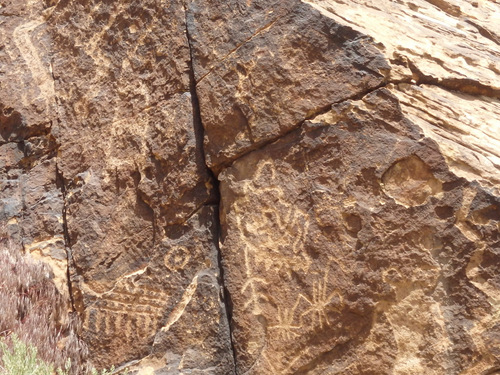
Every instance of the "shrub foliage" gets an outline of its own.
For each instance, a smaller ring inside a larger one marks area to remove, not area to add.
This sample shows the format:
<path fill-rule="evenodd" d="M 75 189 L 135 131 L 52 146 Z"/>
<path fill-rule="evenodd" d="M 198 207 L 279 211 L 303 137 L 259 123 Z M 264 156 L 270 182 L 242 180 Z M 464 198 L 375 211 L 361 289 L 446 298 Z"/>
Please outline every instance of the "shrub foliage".
<path fill-rule="evenodd" d="M 2 372 L 11 375 L 43 375 L 53 373 L 54 368 L 64 369 L 65 374 L 83 374 L 89 372 L 85 366 L 85 362 L 88 350 L 76 334 L 76 319 L 69 311 L 68 305 L 57 289 L 51 277 L 51 271 L 47 265 L 19 252 L 10 245 L 7 239 L 3 236 L 0 246 L 0 364 L 3 368 Z M 25 359 L 18 364 L 19 358 Z"/>

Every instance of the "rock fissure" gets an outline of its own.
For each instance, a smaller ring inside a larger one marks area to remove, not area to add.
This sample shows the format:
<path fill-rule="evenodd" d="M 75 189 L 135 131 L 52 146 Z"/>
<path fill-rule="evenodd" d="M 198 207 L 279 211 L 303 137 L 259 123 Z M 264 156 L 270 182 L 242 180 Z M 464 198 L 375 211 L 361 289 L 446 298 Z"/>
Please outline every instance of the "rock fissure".
<path fill-rule="evenodd" d="M 470 19 L 466 19 L 466 22 L 475 27 L 482 36 L 490 40 L 498 45 L 500 45 L 500 36 L 483 27 L 479 24 Z"/>
<path fill-rule="evenodd" d="M 484 96 L 497 99 L 500 98 L 500 90 L 482 83 L 474 79 L 466 78 L 457 78 L 453 77 L 449 78 L 438 78 L 424 74 L 408 57 L 407 59 L 409 68 L 414 76 L 415 84 L 419 86 L 424 84 L 439 87 L 443 89 L 455 91 L 474 96 Z"/>
<path fill-rule="evenodd" d="M 500 8 L 492 1 L 415 0 L 410 3 L 387 0 L 229 0 L 223 3 L 203 0 L 156 1 L 34 0 L 24 5 L 12 0 L 2 3 L 0 97 L 0 216 L 20 248 L 51 265 L 56 284 L 82 322 L 80 333 L 97 368 L 126 367 L 133 373 L 281 374 L 364 373 L 389 374 L 485 374 L 498 368 L 498 236 L 500 215 L 498 197 L 500 143 L 497 120 L 500 115 L 496 16 Z"/>
<path fill-rule="evenodd" d="M 305 122 L 330 111 L 333 106 L 351 100 L 360 100 L 367 95 L 381 88 L 389 86 L 387 85 L 407 82 L 403 80 L 393 80 L 389 81 L 386 81 L 374 87 L 368 89 L 362 92 L 329 104 L 314 110 L 311 110 L 309 114 L 301 121 L 293 127 L 284 132 L 261 143 L 256 143 L 254 148 L 250 148 L 230 161 L 217 165 L 213 169 L 213 173 L 218 174 L 223 169 L 231 166 L 236 161 L 255 151 L 263 149 L 301 128 Z"/>
<path fill-rule="evenodd" d="M 58 169 L 57 158 L 56 160 L 56 186 L 58 186 L 61 192 L 63 201 L 62 204 L 62 223 L 64 243 L 66 254 L 67 267 L 66 272 L 67 282 L 70 304 L 73 313 L 76 311 L 76 307 L 74 298 L 72 281 L 71 274 L 71 266 L 73 263 L 71 249 L 71 245 L 68 227 L 67 214 L 67 207 L 66 194 L 67 196 L 66 186 L 62 172 Z"/>
<path fill-rule="evenodd" d="M 217 265 L 219 274 L 218 279 L 221 297 L 224 307 L 224 312 L 226 316 L 229 332 L 229 338 L 233 364 L 234 373 L 236 373 L 236 353 L 232 335 L 232 318 L 228 292 L 224 284 L 224 269 L 222 263 L 222 258 L 221 251 L 219 247 L 220 230 L 221 226 L 220 219 L 220 215 L 218 207 L 220 204 L 220 195 L 219 182 L 216 175 L 208 166 L 205 159 L 204 144 L 204 132 L 198 96 L 196 87 L 197 83 L 195 78 L 194 63 L 194 59 L 191 42 L 192 42 L 188 26 L 187 17 L 187 5 L 184 3 L 186 34 L 189 50 L 189 80 L 191 99 L 193 110 L 193 122 L 197 148 L 202 151 L 200 152 L 203 163 L 211 180 L 213 192 L 215 193 L 215 197 L 214 202 L 208 202 L 211 204 L 215 204 L 216 208 L 213 215 L 215 223 L 215 233 L 214 238 L 217 251 Z M 208 205 L 206 201 L 204 205 Z"/>

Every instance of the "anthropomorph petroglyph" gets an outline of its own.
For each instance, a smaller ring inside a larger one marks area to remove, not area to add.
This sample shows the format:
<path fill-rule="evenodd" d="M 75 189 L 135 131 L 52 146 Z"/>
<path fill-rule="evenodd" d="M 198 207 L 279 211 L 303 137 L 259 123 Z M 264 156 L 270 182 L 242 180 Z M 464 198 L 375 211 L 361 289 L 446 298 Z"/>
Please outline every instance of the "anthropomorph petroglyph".
<path fill-rule="evenodd" d="M 254 274 L 254 269 L 261 269 L 263 265 L 266 271 L 277 272 L 282 271 L 289 274 L 293 272 L 307 272 L 311 264 L 311 260 L 304 248 L 309 228 L 309 218 L 307 214 L 294 204 L 288 201 L 285 192 L 275 181 L 275 165 L 267 160 L 258 164 L 253 180 L 244 180 L 240 186 L 241 196 L 234 204 L 234 210 L 236 214 L 236 222 L 243 246 L 246 281 L 242 287 L 241 292 L 248 297 L 244 307 L 251 310 L 254 315 L 260 314 L 262 310 L 259 304 L 263 301 L 267 300 L 267 296 L 258 289 L 267 284 L 265 279 Z M 271 177 L 270 183 L 262 187 L 262 182 L 264 174 Z M 260 199 L 263 195 L 266 199 Z"/>

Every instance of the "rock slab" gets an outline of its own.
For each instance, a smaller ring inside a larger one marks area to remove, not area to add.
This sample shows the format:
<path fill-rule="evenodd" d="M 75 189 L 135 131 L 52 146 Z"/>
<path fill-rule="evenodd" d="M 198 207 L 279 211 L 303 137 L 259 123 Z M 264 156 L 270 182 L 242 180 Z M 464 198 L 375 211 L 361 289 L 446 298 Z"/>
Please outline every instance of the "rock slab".
<path fill-rule="evenodd" d="M 58 288 L 82 319 L 81 332 L 96 367 L 123 366 L 138 374 L 437 374 L 462 375 L 495 374 L 500 369 L 500 121 L 500 7 L 496 1 L 390 0 L 183 1 L 7 0 L 0 3 L 0 217 L 5 228 L 21 250 L 50 263 Z"/>

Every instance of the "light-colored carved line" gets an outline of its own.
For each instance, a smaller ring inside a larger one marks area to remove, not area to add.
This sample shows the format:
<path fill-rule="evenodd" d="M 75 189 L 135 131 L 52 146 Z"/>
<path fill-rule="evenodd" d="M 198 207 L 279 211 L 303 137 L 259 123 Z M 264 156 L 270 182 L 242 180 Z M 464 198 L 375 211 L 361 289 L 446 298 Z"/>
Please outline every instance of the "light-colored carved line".
<path fill-rule="evenodd" d="M 123 289 L 121 290 L 117 290 L 102 296 L 103 299 L 110 298 L 116 298 L 113 296 L 119 296 L 135 298 L 146 300 L 156 301 L 159 299 L 158 295 L 162 296 L 166 294 L 162 291 L 158 291 L 157 293 L 150 292 L 149 295 L 148 295 L 143 294 L 148 292 L 139 287 L 140 288 L 136 288 L 136 290 L 132 291 Z"/>
<path fill-rule="evenodd" d="M 36 47 L 32 44 L 30 33 L 39 26 L 43 24 L 44 20 L 35 20 L 21 25 L 15 28 L 13 32 L 13 39 L 15 44 L 19 50 L 21 55 L 31 72 L 34 81 L 38 86 L 41 92 L 40 96 L 48 100 L 55 97 L 55 91 L 53 79 L 49 67 L 44 65 L 39 56 Z"/>
<path fill-rule="evenodd" d="M 266 207 L 261 210 L 262 221 L 259 227 L 251 229 L 254 233 L 258 235 L 260 230 L 269 224 L 275 225 L 280 232 L 293 235 L 290 245 L 294 255 L 297 255 L 302 248 L 308 232 L 309 222 L 307 215 L 303 212 L 292 205 L 285 202 L 283 190 L 276 186 L 271 186 L 266 188 L 259 188 L 259 191 L 277 196 L 281 202 L 285 205 L 284 215 L 280 215 L 270 207 Z M 275 253 L 273 259 L 262 260 L 266 265 L 267 270 L 272 263 L 277 262 L 276 255 L 281 255 L 278 260 L 290 265 L 285 259 L 279 251 L 265 242 L 258 245 L 252 244 L 243 237 L 244 249 L 243 248 L 245 271 L 247 280 L 242 287 L 241 291 L 245 292 L 248 288 L 250 292 L 250 296 L 244 305 L 245 309 L 252 305 L 254 314 L 261 314 L 260 300 L 268 300 L 267 296 L 258 292 L 256 284 L 261 283 L 267 286 L 267 282 L 265 279 L 253 276 L 252 262 L 250 254 L 254 252 L 258 258 L 259 248 L 264 247 L 270 251 Z M 276 169 L 273 162 L 265 160 L 258 164 L 252 181 L 244 181 L 242 188 L 244 195 L 254 194 L 255 190 L 254 181 L 259 180 L 264 173 L 269 173 L 272 181 L 276 180 Z M 234 206 L 236 215 L 236 224 L 240 233 L 244 233 L 248 230 L 242 222 L 242 217 L 237 213 L 246 211 L 244 209 L 240 209 L 238 201 Z M 306 253 L 300 252 L 300 256 L 306 265 L 303 268 L 307 269 L 311 263 Z M 260 259 L 255 260 L 257 263 Z"/>
<path fill-rule="evenodd" d="M 270 330 L 278 330 L 278 334 L 282 337 L 286 339 L 290 340 L 294 337 L 298 337 L 300 335 L 293 331 L 302 328 L 301 326 L 297 326 L 293 325 L 296 308 L 297 308 L 300 302 L 300 297 L 298 297 L 294 306 L 290 309 L 285 309 L 281 310 L 281 307 L 278 306 L 278 315 L 277 313 L 278 324 L 269 327 Z"/>
<path fill-rule="evenodd" d="M 151 335 L 155 333 L 156 328 L 156 324 L 157 324 L 159 319 L 152 319 L 149 315 L 145 327 L 145 329 L 147 333 L 151 334 Z"/>
<path fill-rule="evenodd" d="M 122 312 L 119 313 L 114 315 L 114 322 L 115 328 L 117 332 L 121 332 L 122 330 L 122 324 L 124 323 L 124 319 L 126 314 Z"/>
<path fill-rule="evenodd" d="M 268 284 L 266 280 L 261 278 L 250 276 L 252 275 L 251 268 L 248 251 L 248 246 L 244 246 L 245 268 L 246 266 L 247 281 L 243 285 L 241 290 L 243 294 L 249 287 L 251 296 L 248 301 L 244 304 L 244 309 L 253 304 L 254 307 L 252 312 L 256 315 L 260 314 L 262 311 L 259 304 L 259 299 L 267 300 L 268 298 L 263 294 L 258 292 L 255 284 L 258 282 L 266 285 Z"/>
<path fill-rule="evenodd" d="M 249 258 L 248 249 L 248 245 L 244 245 L 244 252 L 245 270 L 246 276 L 248 280 L 245 283 L 242 288 L 242 294 L 246 289 L 249 284 L 251 287 L 251 299 L 244 304 L 244 309 L 246 309 L 250 303 L 254 302 L 254 312 L 260 310 L 258 305 L 258 301 L 255 296 L 256 290 L 255 292 L 255 287 L 251 281 L 252 279 L 252 270 Z M 239 230 L 239 233 L 244 233 L 241 223 L 241 219 L 239 215 L 237 217 L 237 226 Z"/>
<path fill-rule="evenodd" d="M 111 303 L 114 302 L 124 304 L 129 304 L 149 306 L 157 308 L 161 308 L 164 304 L 160 301 L 158 300 L 154 300 L 142 299 L 137 297 L 117 296 L 109 296 L 111 297 L 104 298 L 98 301 L 98 305 L 106 302 L 107 301 Z"/>
<path fill-rule="evenodd" d="M 123 296 L 114 294 L 116 295 L 111 296 L 107 296 L 97 302 L 103 302 L 107 301 L 110 302 L 114 302 L 124 304 L 129 304 L 149 306 L 156 308 L 162 308 L 164 305 L 159 298 L 157 299 L 152 299 L 140 297 L 137 295 L 125 295 Z"/>
<path fill-rule="evenodd" d="M 256 293 L 255 290 L 254 284 L 250 284 L 252 285 L 252 290 L 254 290 L 251 294 L 250 298 L 244 303 L 244 309 L 246 309 L 250 306 L 253 305 L 254 307 L 252 311 L 253 315 L 258 315 L 262 313 L 262 310 L 260 306 L 259 301 L 260 299 L 267 300 L 268 300 L 268 297 L 261 293 Z"/>
<path fill-rule="evenodd" d="M 88 308 L 86 309 L 85 310 L 83 316 L 83 329 L 87 331 L 88 331 L 90 327 L 89 328 L 90 314 L 90 309 Z"/>
<path fill-rule="evenodd" d="M 91 294 L 96 297 L 104 298 L 106 295 L 111 294 L 117 289 L 124 287 L 120 285 L 121 282 L 130 278 L 134 276 L 143 274 L 147 269 L 149 266 L 147 265 L 142 268 L 138 270 L 136 270 L 122 276 L 114 282 L 114 285 L 108 290 L 104 292 L 100 293 L 99 293 L 95 291 L 86 284 L 84 284 L 84 288 L 86 293 Z M 141 288 L 147 289 L 149 288 L 145 286 L 141 286 Z"/>
<path fill-rule="evenodd" d="M 342 296 L 337 289 L 333 291 L 330 295 L 326 296 L 327 290 L 327 279 L 329 271 L 328 269 L 322 281 L 315 281 L 313 284 L 313 292 L 312 299 L 310 300 L 302 294 L 299 294 L 299 298 L 303 298 L 303 299 L 312 306 L 301 314 L 301 318 L 311 313 L 322 329 L 323 327 L 323 320 L 325 321 L 327 326 L 331 325 L 326 314 L 325 310 L 326 304 L 327 305 L 336 293 L 338 295 L 340 300 L 342 301 Z"/>
<path fill-rule="evenodd" d="M 116 289 L 116 291 L 110 292 L 107 294 L 112 294 L 114 293 L 133 296 L 137 296 L 138 295 L 142 297 L 149 298 L 155 298 L 159 294 L 164 294 L 163 290 L 158 289 L 154 289 L 145 285 L 130 285 L 124 284 L 126 285 L 119 285 Z"/>
<path fill-rule="evenodd" d="M 132 313 L 145 314 L 153 316 L 161 316 L 161 311 L 163 311 L 159 308 L 154 311 L 142 311 L 137 309 L 134 305 L 130 304 L 122 306 L 118 307 L 112 306 L 105 306 L 95 307 L 93 308 L 97 310 L 103 312 L 107 311 L 121 313 L 126 313 L 124 314 Z"/>
<path fill-rule="evenodd" d="M 101 325 L 104 329 L 104 332 L 108 333 L 114 332 L 111 325 L 112 325 L 112 321 L 115 319 L 112 319 L 112 314 L 102 314 L 105 316 L 103 316 Z"/>
<path fill-rule="evenodd" d="M 198 278 L 200 273 L 197 273 L 189 285 L 184 292 L 182 296 L 181 300 L 177 306 L 173 310 L 169 317 L 165 326 L 161 328 L 161 332 L 167 332 L 173 324 L 175 324 L 184 313 L 185 309 L 192 299 L 196 291 L 198 282 Z"/>
<path fill-rule="evenodd" d="M 122 322 L 124 326 L 123 333 L 125 337 L 130 337 L 132 332 L 133 327 L 132 324 L 132 316 L 131 318 L 128 314 L 122 318 Z"/>
<path fill-rule="evenodd" d="M 259 282 L 265 285 L 269 284 L 268 283 L 266 280 L 258 277 L 252 277 L 249 279 L 243 284 L 242 289 L 243 293 L 248 287 L 251 287 L 252 288 L 254 283 L 257 282 Z"/>

